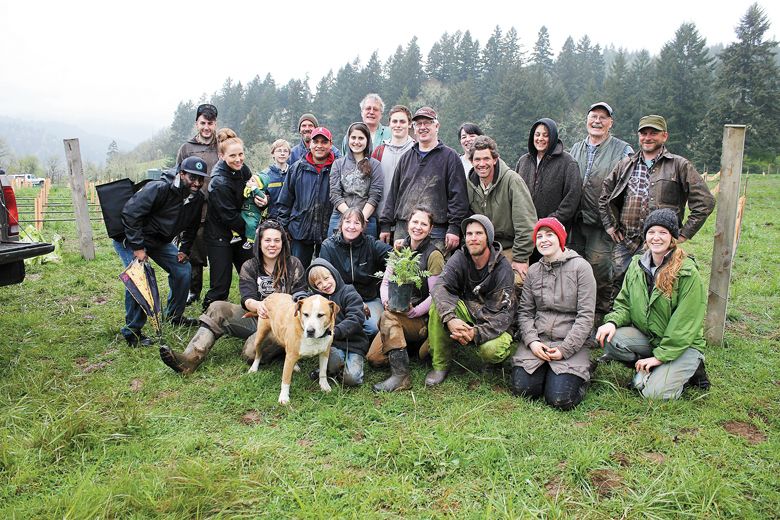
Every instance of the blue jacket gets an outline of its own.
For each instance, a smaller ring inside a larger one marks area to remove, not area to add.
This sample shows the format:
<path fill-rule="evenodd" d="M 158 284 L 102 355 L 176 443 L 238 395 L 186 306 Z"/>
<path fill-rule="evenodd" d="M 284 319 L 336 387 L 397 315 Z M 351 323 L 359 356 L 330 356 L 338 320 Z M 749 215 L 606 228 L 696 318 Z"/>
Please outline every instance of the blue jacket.
<path fill-rule="evenodd" d="M 319 174 L 313 164 L 305 157 L 294 163 L 288 172 L 286 180 L 281 190 L 277 203 L 278 207 L 278 221 L 286 228 L 292 239 L 320 243 L 327 237 L 327 229 L 330 217 L 333 210 L 329 195 L 329 176 L 334 156 L 330 156 L 330 164 L 325 164 Z"/>
<path fill-rule="evenodd" d="M 287 172 L 282 172 L 276 164 L 272 164 L 270 167 L 262 172 L 267 178 L 267 191 L 269 199 L 268 206 L 268 219 L 278 220 L 279 207 L 278 206 L 278 200 L 280 195 L 286 178 Z"/>

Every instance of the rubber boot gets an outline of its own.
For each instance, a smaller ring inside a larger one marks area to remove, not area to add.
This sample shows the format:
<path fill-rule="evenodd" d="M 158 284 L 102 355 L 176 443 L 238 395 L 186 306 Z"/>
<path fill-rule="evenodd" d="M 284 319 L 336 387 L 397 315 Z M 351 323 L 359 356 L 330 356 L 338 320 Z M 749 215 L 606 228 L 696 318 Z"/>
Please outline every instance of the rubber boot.
<path fill-rule="evenodd" d="M 442 383 L 446 378 L 448 376 L 449 370 L 434 370 L 436 369 L 430 371 L 427 375 L 425 379 L 425 385 L 429 387 L 438 385 Z"/>
<path fill-rule="evenodd" d="M 704 362 L 702 359 L 697 369 L 691 378 L 683 385 L 687 388 L 690 387 L 694 387 L 698 388 L 702 390 L 709 390 L 711 385 L 706 372 Z"/>
<path fill-rule="evenodd" d="M 411 380 L 409 362 L 409 357 L 406 349 L 393 349 L 388 354 L 391 371 L 391 376 L 384 381 L 373 386 L 373 390 L 377 392 L 389 392 L 407 390 L 411 388 Z"/>
<path fill-rule="evenodd" d="M 192 373 L 203 361 L 216 340 L 217 336 L 208 328 L 200 326 L 195 335 L 189 343 L 184 352 L 180 354 L 170 349 L 170 347 L 164 345 L 160 347 L 160 355 L 163 362 L 172 369 L 177 372 L 188 374 Z"/>

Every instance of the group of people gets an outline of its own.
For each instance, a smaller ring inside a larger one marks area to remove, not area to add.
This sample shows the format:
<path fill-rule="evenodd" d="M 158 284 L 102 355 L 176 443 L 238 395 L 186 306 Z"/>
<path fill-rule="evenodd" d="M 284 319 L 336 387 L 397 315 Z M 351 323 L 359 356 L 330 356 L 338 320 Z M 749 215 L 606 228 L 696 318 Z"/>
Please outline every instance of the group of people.
<path fill-rule="evenodd" d="M 551 406 L 568 411 L 583 399 L 596 363 L 590 360 L 589 347 L 598 342 L 605 348 L 599 362 L 620 361 L 637 371 L 632 385 L 647 398 L 677 398 L 687 384 L 708 388 L 702 353 L 702 323 L 707 300 L 695 262 L 677 246 L 698 231 L 714 207 L 714 197 L 689 161 L 666 150 L 667 122 L 659 115 L 644 116 L 638 123 L 639 152 L 610 134 L 614 110 L 605 102 L 594 103 L 586 114 L 587 136 L 566 152 L 553 119 L 541 118 L 530 127 L 526 152 L 513 171 L 500 156 L 495 141 L 469 122 L 458 129 L 462 155 L 440 142 L 438 114 L 429 106 L 412 112 L 402 104 L 390 108 L 388 128 L 380 124 L 385 107 L 378 94 L 369 94 L 360 102 L 361 120 L 348 127 L 341 149 L 313 114 L 302 114 L 297 125 L 302 140 L 293 147 L 282 138 L 271 145 L 272 166 L 255 176 L 244 163 L 244 142 L 229 128 L 216 129 L 217 109 L 211 104 L 197 107 L 195 136 L 178 150 L 176 176 L 144 186 L 122 210 L 127 239 L 114 244 L 125 263 L 149 256 L 170 274 L 171 295 L 166 313 L 173 323 L 199 326 L 183 353 L 161 345 L 160 358 L 176 372 L 191 373 L 201 364 L 218 338 L 225 334 L 245 339 L 244 358 L 253 359 L 257 318 L 267 317 L 264 299 L 275 291 L 300 297 L 317 293 L 339 304 L 328 372 L 348 386 L 363 384 L 365 359 L 374 367 L 390 366 L 390 377 L 374 386 L 375 391 L 396 391 L 411 388 L 410 354 L 432 361 L 424 384 L 435 387 L 447 378 L 457 346 L 474 345 L 486 369 L 512 360 L 510 389 L 517 395 L 543 399 Z M 404 248 L 413 250 L 424 276 L 405 311 L 389 308 L 390 251 Z M 131 345 L 151 342 L 141 333 L 143 315 L 126 296 L 127 320 L 122 332 Z M 183 316 L 184 305 L 200 298 L 203 266 L 210 269 L 210 286 L 203 299 L 203 313 L 196 321 Z M 228 301 L 233 269 L 239 272 L 240 305 Z M 261 347 L 266 361 L 283 351 L 269 340 Z M 178 235 L 178 250 L 171 242 Z"/>

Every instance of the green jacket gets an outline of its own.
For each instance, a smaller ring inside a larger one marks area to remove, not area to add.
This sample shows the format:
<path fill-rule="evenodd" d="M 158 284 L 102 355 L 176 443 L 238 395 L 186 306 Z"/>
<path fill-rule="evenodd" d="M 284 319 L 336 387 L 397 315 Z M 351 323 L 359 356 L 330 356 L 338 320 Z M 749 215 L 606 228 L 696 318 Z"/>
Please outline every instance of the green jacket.
<path fill-rule="evenodd" d="M 479 178 L 473 168 L 468 172 L 467 190 L 471 213 L 485 214 L 495 226 L 495 240 L 501 244 L 503 250 L 511 249 L 513 262 L 527 262 L 534 249 L 532 234 L 536 219 L 536 212 L 530 192 L 520 175 L 510 169 L 504 161 L 499 159 L 496 166 L 497 172 L 487 193 L 481 187 Z"/>
<path fill-rule="evenodd" d="M 614 303 L 613 312 L 604 317 L 604 322 L 613 322 L 617 327 L 630 326 L 635 327 L 648 337 L 653 348 L 653 355 L 662 362 L 674 361 L 688 348 L 692 347 L 702 351 L 705 344 L 703 336 L 703 322 L 707 305 L 706 292 L 695 261 L 689 257 L 685 258 L 681 267 L 670 298 L 663 295 L 653 283 L 653 290 L 648 292 L 648 284 L 646 276 L 650 274 L 642 264 L 648 265 L 650 252 L 646 252 L 642 255 L 635 255 L 632 259 L 626 274 L 623 285 Z"/>

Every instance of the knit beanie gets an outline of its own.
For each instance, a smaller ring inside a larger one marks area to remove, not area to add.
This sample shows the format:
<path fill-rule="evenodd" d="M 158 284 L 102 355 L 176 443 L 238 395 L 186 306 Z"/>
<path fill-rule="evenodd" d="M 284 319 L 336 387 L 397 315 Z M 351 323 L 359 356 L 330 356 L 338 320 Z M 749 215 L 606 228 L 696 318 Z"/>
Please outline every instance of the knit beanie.
<path fill-rule="evenodd" d="M 552 230 L 559 240 L 561 250 L 564 250 L 567 238 L 567 233 L 564 226 L 562 224 L 556 217 L 546 217 L 539 220 L 535 225 L 532 236 L 532 240 L 536 243 L 536 238 L 539 228 L 546 227 Z"/>
<path fill-rule="evenodd" d="M 469 223 L 476 222 L 483 226 L 485 230 L 487 236 L 488 242 L 488 246 L 494 242 L 494 227 L 492 223 L 488 217 L 484 215 L 479 214 L 475 214 L 463 220 L 461 225 L 461 229 L 464 236 L 466 235 L 466 228 Z"/>
<path fill-rule="evenodd" d="M 644 224 L 643 231 L 643 237 L 645 236 L 650 228 L 654 226 L 661 226 L 668 230 L 675 239 L 679 239 L 679 223 L 676 211 L 668 208 L 660 208 L 662 209 L 657 209 L 650 213 Z"/>
<path fill-rule="evenodd" d="M 313 123 L 315 127 L 319 127 L 320 126 L 317 119 L 313 114 L 309 113 L 304 113 L 304 114 L 300 116 L 298 123 L 298 131 L 300 131 L 300 127 L 303 121 L 307 120 Z"/>

